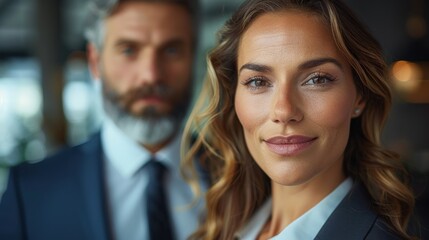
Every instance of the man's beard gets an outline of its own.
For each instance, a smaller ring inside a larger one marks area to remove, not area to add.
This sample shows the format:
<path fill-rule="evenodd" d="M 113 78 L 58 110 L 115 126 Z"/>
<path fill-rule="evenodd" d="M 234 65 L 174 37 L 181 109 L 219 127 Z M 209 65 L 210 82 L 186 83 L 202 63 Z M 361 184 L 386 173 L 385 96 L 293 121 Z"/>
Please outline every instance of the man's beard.
<path fill-rule="evenodd" d="M 162 143 L 172 137 L 177 131 L 188 109 L 190 98 L 190 86 L 182 95 L 178 101 L 172 101 L 173 90 L 164 85 L 148 86 L 143 86 L 139 88 L 120 95 L 113 89 L 104 82 L 102 84 L 103 105 L 106 115 L 110 117 L 117 126 L 120 129 L 129 137 L 143 145 L 156 145 Z M 162 113 L 154 106 L 148 106 L 138 113 L 132 113 L 131 109 L 134 102 L 144 97 L 155 97 L 166 100 L 170 100 L 173 105 L 170 112 L 166 113 Z"/>

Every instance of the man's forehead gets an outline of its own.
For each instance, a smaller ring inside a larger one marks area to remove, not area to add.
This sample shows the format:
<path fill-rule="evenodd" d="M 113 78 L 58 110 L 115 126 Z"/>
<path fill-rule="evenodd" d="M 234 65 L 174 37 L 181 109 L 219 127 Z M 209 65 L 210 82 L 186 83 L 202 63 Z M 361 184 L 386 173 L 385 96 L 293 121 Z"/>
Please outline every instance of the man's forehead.
<path fill-rule="evenodd" d="M 122 22 L 130 24 L 134 23 L 134 25 L 148 25 L 158 27 L 165 27 L 163 28 L 186 26 L 192 26 L 192 20 L 190 14 L 182 7 L 178 5 L 174 4 L 159 3 L 147 2 L 131 1 L 127 1 L 122 3 L 118 5 L 114 13 L 107 17 L 107 21 L 111 21 L 113 19 L 117 19 Z"/>
<path fill-rule="evenodd" d="M 180 41 L 185 42 L 190 40 L 192 35 L 192 26 L 190 18 L 188 14 L 185 10 L 176 7 L 160 6 L 157 4 L 137 4 L 128 3 L 128 4 L 121 6 L 116 13 L 107 18 L 106 25 L 106 31 L 107 37 L 114 41 L 118 41 L 118 39 L 123 39 L 120 41 L 133 41 L 137 43 L 142 42 L 150 42 L 158 44 L 162 44 L 167 42 Z M 173 17 L 175 21 L 171 21 L 172 17 Z"/>

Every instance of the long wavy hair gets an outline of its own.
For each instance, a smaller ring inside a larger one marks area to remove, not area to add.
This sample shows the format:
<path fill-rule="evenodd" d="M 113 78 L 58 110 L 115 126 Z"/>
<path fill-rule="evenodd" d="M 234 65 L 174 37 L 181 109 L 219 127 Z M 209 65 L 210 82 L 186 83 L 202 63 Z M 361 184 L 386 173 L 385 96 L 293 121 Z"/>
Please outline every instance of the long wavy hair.
<path fill-rule="evenodd" d="M 226 23 L 220 32 L 218 44 L 208 56 L 208 72 L 202 91 L 186 124 L 182 152 L 183 161 L 182 171 L 197 193 L 201 193 L 198 186 L 197 174 L 194 168 L 194 163 L 196 156 L 210 173 L 212 185 L 206 194 L 207 213 L 206 220 L 191 239 L 233 239 L 235 234 L 246 222 L 271 194 L 270 179 L 257 165 L 247 149 L 241 124 L 238 119 L 233 105 L 237 83 L 237 54 L 240 39 L 249 26 L 257 17 L 267 13 L 286 11 L 291 9 L 316 14 L 328 25 L 336 45 L 351 66 L 354 83 L 358 92 L 366 103 L 366 107 L 360 116 L 351 121 L 349 140 L 344 153 L 344 171 L 356 181 L 362 182 L 370 194 L 375 210 L 382 216 L 395 232 L 405 239 L 412 239 L 407 233 L 407 225 L 414 206 L 414 198 L 412 192 L 406 183 L 406 172 L 402 163 L 397 155 L 381 147 L 380 136 L 391 106 L 391 93 L 387 82 L 388 78 L 387 68 L 380 46 L 353 14 L 350 9 L 338 0 L 249 0 L 244 2 L 231 18 Z"/>

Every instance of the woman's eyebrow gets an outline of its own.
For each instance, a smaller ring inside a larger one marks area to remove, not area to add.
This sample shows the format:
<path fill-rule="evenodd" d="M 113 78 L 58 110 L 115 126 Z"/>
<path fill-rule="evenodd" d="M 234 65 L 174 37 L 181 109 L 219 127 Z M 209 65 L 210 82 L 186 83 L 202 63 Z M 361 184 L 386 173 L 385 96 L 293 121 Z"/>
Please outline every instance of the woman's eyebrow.
<path fill-rule="evenodd" d="M 240 72 L 245 69 L 254 71 L 259 72 L 266 73 L 271 71 L 272 70 L 271 67 L 265 65 L 253 63 L 247 63 L 240 67 L 239 72 Z"/>
<path fill-rule="evenodd" d="M 336 59 L 327 57 L 328 58 L 318 58 L 309 60 L 302 63 L 298 66 L 298 70 L 303 70 L 316 67 L 327 63 L 332 63 L 339 67 L 340 69 L 344 69 L 341 63 Z M 268 66 L 262 64 L 252 63 L 246 63 L 239 69 L 239 73 L 245 69 L 258 72 L 264 73 L 271 72 L 272 68 Z"/>
<path fill-rule="evenodd" d="M 312 68 L 328 63 L 332 63 L 339 67 L 340 69 L 344 69 L 343 68 L 342 64 L 336 59 L 327 57 L 329 58 L 320 58 L 312 59 L 300 64 L 298 67 L 300 70 Z"/>

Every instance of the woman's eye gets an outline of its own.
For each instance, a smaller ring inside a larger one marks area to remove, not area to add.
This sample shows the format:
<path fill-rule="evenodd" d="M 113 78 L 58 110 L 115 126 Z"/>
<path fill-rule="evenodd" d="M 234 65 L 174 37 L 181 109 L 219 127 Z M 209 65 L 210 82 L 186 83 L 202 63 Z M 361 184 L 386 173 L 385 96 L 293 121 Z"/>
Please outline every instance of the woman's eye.
<path fill-rule="evenodd" d="M 257 89 L 265 87 L 269 87 L 270 86 L 269 82 L 265 79 L 260 77 L 254 77 L 256 78 L 251 78 L 243 84 L 246 86 L 252 89 Z"/>
<path fill-rule="evenodd" d="M 333 81 L 333 78 L 329 76 L 325 75 L 319 75 L 319 74 L 317 75 L 312 77 L 303 84 L 304 85 L 320 85 L 329 83 Z"/>
<path fill-rule="evenodd" d="M 266 79 L 262 77 L 254 77 L 248 79 L 242 83 L 246 88 L 252 91 L 257 91 L 262 90 L 266 88 L 271 86 L 270 82 Z"/>

